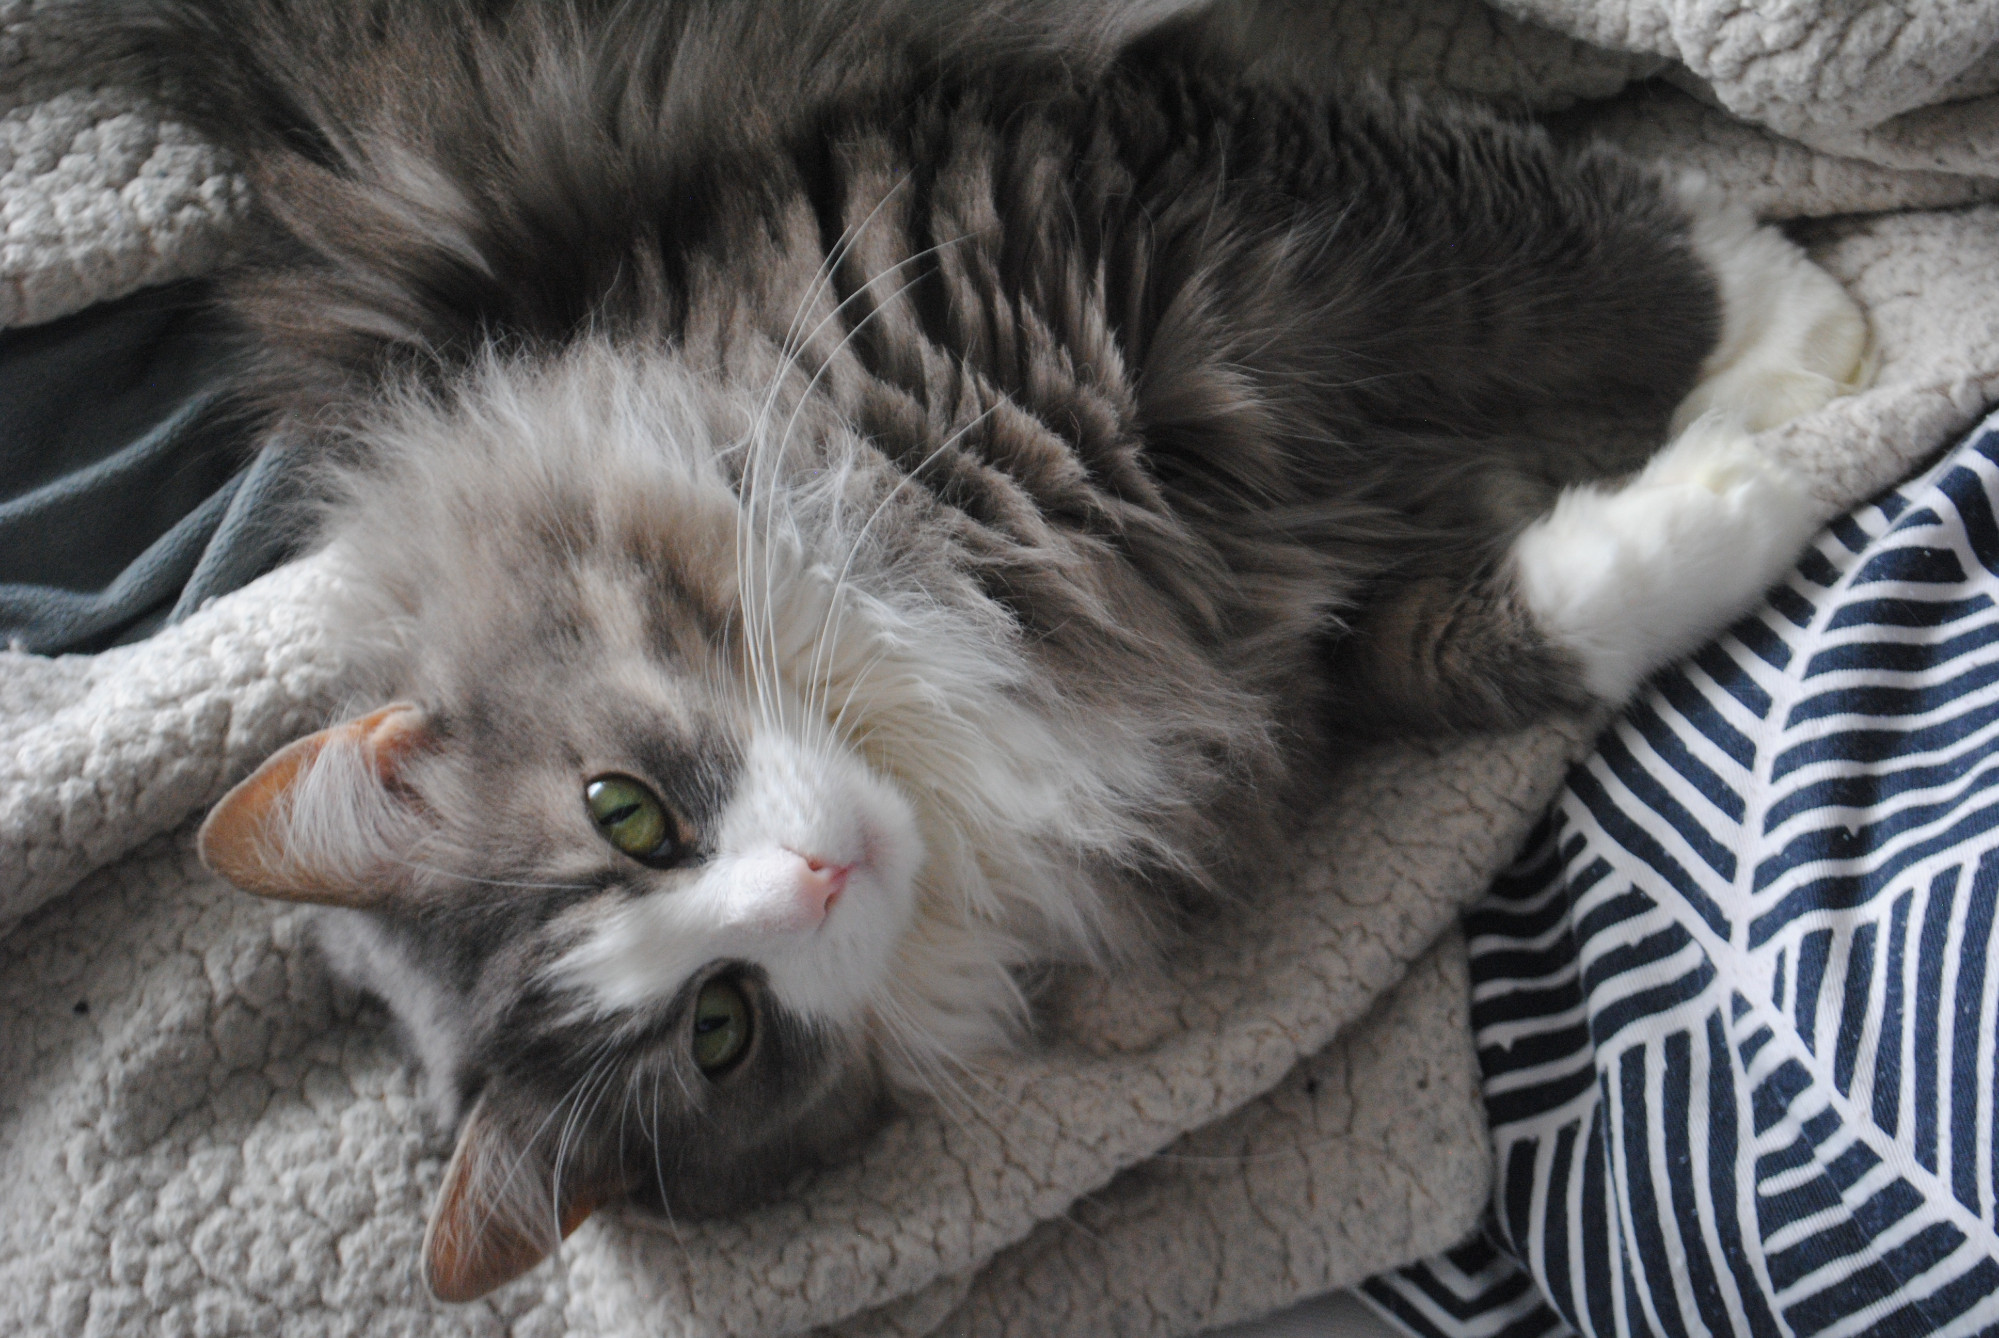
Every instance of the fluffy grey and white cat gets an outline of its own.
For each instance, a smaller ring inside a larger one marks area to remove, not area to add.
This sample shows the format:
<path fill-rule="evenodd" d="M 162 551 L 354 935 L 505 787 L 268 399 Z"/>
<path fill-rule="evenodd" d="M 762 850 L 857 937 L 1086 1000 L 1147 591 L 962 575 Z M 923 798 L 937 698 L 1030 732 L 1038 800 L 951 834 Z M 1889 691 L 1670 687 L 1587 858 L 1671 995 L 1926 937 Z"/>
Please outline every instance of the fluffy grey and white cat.
<path fill-rule="evenodd" d="M 624 1198 L 695 1214 L 748 1202 L 861 1133 L 895 1094 L 1021 1033 L 1025 968 L 1145 952 L 1218 895 L 1246 895 L 1282 824 L 1357 736 L 1503 726 L 1593 698 L 1610 701 L 1753 603 L 1813 528 L 1812 506 L 1750 433 L 1822 402 L 1858 376 L 1866 338 L 1858 311 L 1793 245 L 1693 186 L 1469 109 L 1259 83 L 1184 21 L 1116 41 L 1015 6 L 486 0 L 134 0 L 102 18 L 110 48 L 169 75 L 169 97 L 240 156 L 259 199 L 257 242 L 226 288 L 245 340 L 238 400 L 266 431 L 316 443 L 329 497 L 318 532 L 341 566 L 357 694 L 352 718 L 282 751 L 220 803 L 201 834 L 209 865 L 254 893 L 324 904 L 329 955 L 394 1009 L 459 1135 L 425 1248 L 435 1292 L 466 1299 L 531 1267 L 596 1206 Z"/>

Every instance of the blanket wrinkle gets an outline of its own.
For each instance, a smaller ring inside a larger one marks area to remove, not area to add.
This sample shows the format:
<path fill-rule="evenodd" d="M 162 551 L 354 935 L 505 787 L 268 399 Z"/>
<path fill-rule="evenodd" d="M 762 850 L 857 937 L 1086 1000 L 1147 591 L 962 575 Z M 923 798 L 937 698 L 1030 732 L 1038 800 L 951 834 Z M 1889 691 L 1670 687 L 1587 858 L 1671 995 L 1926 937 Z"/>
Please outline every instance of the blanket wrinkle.
<path fill-rule="evenodd" d="M 1814 130 L 1848 130 L 1876 125 L 1903 112 L 1948 101 L 1959 95 L 1957 81 L 1984 64 L 1999 45 L 1999 14 L 1985 4 L 1924 3 L 1920 0 L 1857 0 L 1851 3 L 1798 2 L 1772 6 L 1720 0 L 1497 0 L 1498 7 L 1517 17 L 1613 50 L 1648 53 L 1674 60 L 1712 89 L 1719 103 L 1734 114 L 1800 140 Z"/>
<path fill-rule="evenodd" d="M 1478 1221 L 1492 1182 L 1455 916 L 1512 855 L 1594 727 L 1562 720 L 1507 736 L 1375 749 L 1303 823 L 1293 867 L 1235 924 L 1142 973 L 1056 976 L 1042 1018 L 1051 1044 L 965 1073 L 963 1097 L 917 1106 L 787 1201 L 727 1221 L 672 1224 L 609 1211 L 584 1226 L 553 1263 L 472 1306 L 440 1308 L 422 1291 L 414 1260 L 449 1140 L 426 1124 L 414 1079 L 374 1009 L 345 996 L 318 965 L 299 913 L 237 894 L 199 869 L 190 824 L 267 752 L 320 723 L 341 698 L 340 660 L 313 611 L 333 573 L 309 558 L 275 572 L 138 645 L 57 660 L 0 652 L 0 1048 L 0 1329 L 10 1333 L 621 1335 L 1185 1334 L 1258 1314 L 1449 1246 Z M 1760 9 L 1712 0 L 1262 1 L 1221 6 L 1214 20 L 1277 75 L 1373 74 L 1551 115 L 1557 134 L 1606 137 L 1645 156 L 1700 170 L 1767 216 L 1790 219 L 1869 313 L 1881 359 L 1874 386 L 1765 438 L 1807 477 L 1827 517 L 1910 471 L 1999 398 L 1999 206 L 1999 0 L 1799 0 Z M 49 0 L 0 0 L 0 326 L 32 323 L 223 262 L 249 194 L 224 157 L 149 111 L 138 91 L 90 86 Z"/>

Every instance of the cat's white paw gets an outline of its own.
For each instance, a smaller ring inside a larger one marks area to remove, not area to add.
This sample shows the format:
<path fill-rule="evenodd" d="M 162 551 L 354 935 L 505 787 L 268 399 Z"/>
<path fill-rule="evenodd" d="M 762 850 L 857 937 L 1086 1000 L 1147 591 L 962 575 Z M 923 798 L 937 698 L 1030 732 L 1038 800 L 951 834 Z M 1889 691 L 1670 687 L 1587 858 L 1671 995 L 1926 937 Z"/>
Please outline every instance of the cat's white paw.
<path fill-rule="evenodd" d="M 1708 412 L 1721 411 L 1756 432 L 1813 410 L 1864 385 L 1872 373 L 1867 319 L 1839 284 L 1775 228 L 1758 225 L 1747 209 L 1728 203 L 1699 176 L 1689 176 L 1677 189 L 1694 218 L 1693 247 L 1715 276 L 1721 289 L 1723 328 L 1718 345 L 1704 365 L 1700 382 L 1675 411 L 1672 427 L 1677 433 Z"/>
<path fill-rule="evenodd" d="M 1820 523 L 1809 495 L 1756 449 L 1747 426 L 1718 412 L 1697 419 L 1651 460 L 1638 476 L 1620 486 L 1586 485 L 1565 490 L 1552 510 L 1520 535 L 1510 551 L 1515 585 L 1544 636 L 1579 659 L 1590 691 L 1610 702 L 1622 701 L 1654 668 L 1692 649 L 1754 605 L 1766 589 L 1783 575 Z"/>

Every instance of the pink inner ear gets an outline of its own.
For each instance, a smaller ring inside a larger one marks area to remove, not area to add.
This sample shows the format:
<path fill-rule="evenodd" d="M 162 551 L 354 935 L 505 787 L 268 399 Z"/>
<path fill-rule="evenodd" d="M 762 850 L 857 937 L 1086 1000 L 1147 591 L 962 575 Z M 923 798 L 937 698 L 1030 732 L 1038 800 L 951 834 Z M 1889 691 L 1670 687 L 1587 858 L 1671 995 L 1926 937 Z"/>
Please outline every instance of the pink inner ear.
<path fill-rule="evenodd" d="M 461 1196 L 439 1203 L 426 1240 L 424 1270 L 427 1284 L 439 1300 L 456 1303 L 474 1300 L 530 1271 L 549 1255 L 549 1247 L 505 1222 L 478 1200 L 465 1198 Z M 578 1195 L 564 1203 L 558 1228 L 564 1240 L 600 1206 L 594 1200 Z"/>
<path fill-rule="evenodd" d="M 198 838 L 198 852 L 205 866 L 242 889 L 270 898 L 346 906 L 370 904 L 376 899 L 373 889 L 336 885 L 287 859 L 277 819 L 288 814 L 295 789 L 311 764 L 329 744 L 358 743 L 372 760 L 377 779 L 385 788 L 399 789 L 398 771 L 407 758 L 431 738 L 420 709 L 399 702 L 299 740 L 282 749 L 222 798 L 203 823 Z"/>

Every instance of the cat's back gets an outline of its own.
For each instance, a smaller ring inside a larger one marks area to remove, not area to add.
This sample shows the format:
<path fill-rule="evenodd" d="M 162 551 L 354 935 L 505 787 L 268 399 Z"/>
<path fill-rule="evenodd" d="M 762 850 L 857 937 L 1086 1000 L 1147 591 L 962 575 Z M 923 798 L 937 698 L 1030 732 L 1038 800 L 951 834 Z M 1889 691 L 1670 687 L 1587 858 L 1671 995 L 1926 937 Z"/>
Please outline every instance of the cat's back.
<path fill-rule="evenodd" d="M 805 403 L 867 442 L 872 462 L 933 504 L 930 516 L 989 594 L 1043 638 L 1072 626 L 1163 616 L 1207 646 L 1293 644 L 1411 546 L 1408 518 L 1445 468 L 1408 442 L 1479 435 L 1523 412 L 1516 393 L 1665 412 L 1711 340 L 1711 294 L 1674 259 L 1681 225 L 1623 163 L 1556 150 L 1541 133 L 1452 107 L 1420 109 L 1368 91 L 1294 91 L 1250 81 L 1190 23 L 1169 23 L 1130 43 L 1029 4 L 532 4 L 521 1 L 163 0 L 123 8 L 119 44 L 176 75 L 186 110 L 241 154 L 257 187 L 270 241 L 236 272 L 231 300 L 259 345 L 245 391 L 289 423 L 339 426 L 386 385 L 448 383 L 493 349 L 545 357 L 588 337 L 658 349 L 801 422 Z M 1619 362 L 1621 327 L 1640 316 L 1677 342 L 1663 370 L 1655 347 Z M 805 429 L 784 444 L 786 467 L 821 466 Z M 1590 284 L 1620 296 L 1579 319 L 1573 293 Z"/>
<path fill-rule="evenodd" d="M 756 332 L 785 340 L 823 288 L 846 305 L 833 323 L 881 373 L 906 384 L 923 351 L 895 347 L 882 309 L 891 293 L 908 299 L 918 336 L 1015 396 L 1030 389 L 1008 326 L 1025 317 L 1094 368 L 1115 350 L 1135 379 L 1154 329 L 1199 268 L 1240 264 L 1246 244 L 1334 207 L 1356 235 L 1405 232 L 1438 196 L 1436 174 L 1462 174 L 1461 149 L 1436 114 L 1414 119 L 1365 92 L 1299 94 L 1250 83 L 1192 25 L 1172 23 L 1131 45 L 1040 5 L 802 3 L 743 5 L 691 0 L 654 6 L 478 0 L 402 5 L 379 0 L 138 0 L 101 15 L 106 47 L 171 76 L 169 98 L 247 163 L 271 242 L 237 271 L 236 306 L 306 394 L 427 362 L 453 363 L 490 339 L 547 347 L 605 329 L 698 343 Z M 1117 348 L 1088 347 L 1106 326 Z"/>

